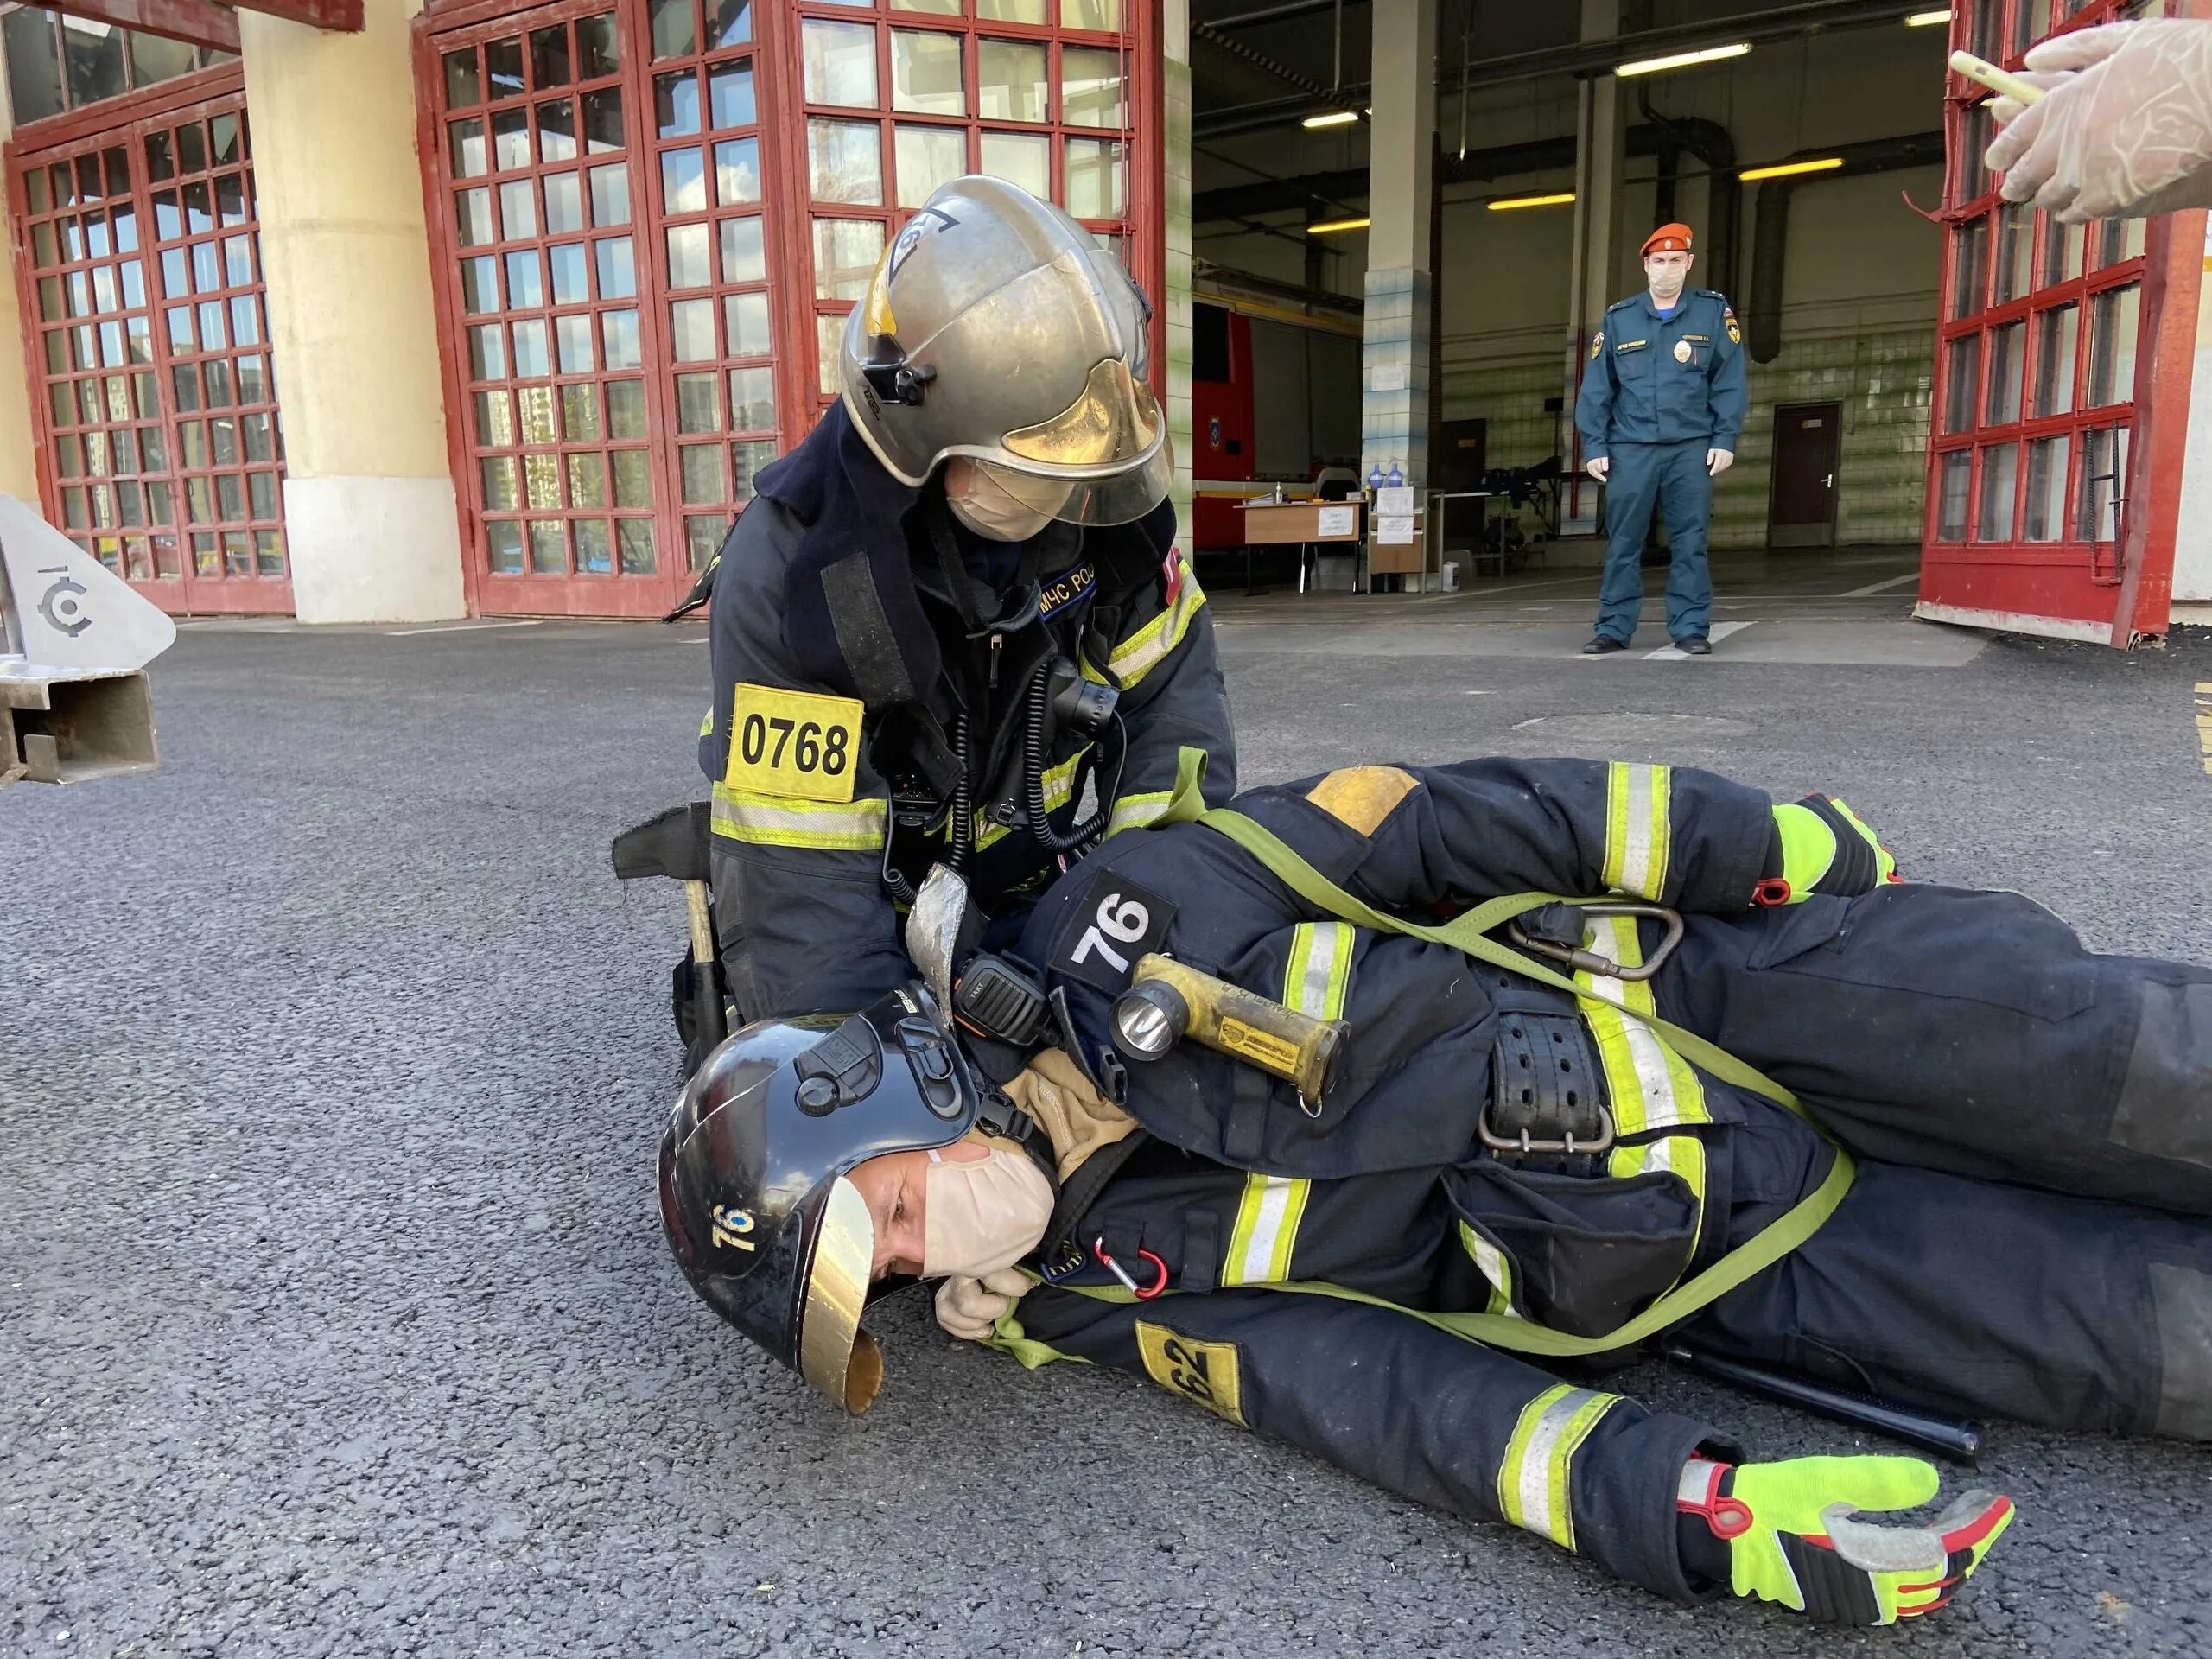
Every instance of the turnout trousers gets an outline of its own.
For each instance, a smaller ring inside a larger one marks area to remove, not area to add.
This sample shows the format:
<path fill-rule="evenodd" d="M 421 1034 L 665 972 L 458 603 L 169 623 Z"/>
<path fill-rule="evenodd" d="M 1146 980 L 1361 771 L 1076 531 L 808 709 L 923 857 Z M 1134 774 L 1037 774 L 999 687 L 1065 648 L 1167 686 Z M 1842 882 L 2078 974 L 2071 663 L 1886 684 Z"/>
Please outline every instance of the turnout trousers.
<path fill-rule="evenodd" d="M 1605 486 L 1608 547 L 1601 582 L 1596 632 L 1627 644 L 1636 632 L 1644 594 L 1640 559 L 1655 508 L 1661 513 L 1669 538 L 1671 560 L 1665 593 L 1667 632 L 1674 640 L 1709 632 L 1712 596 L 1707 542 L 1713 482 L 1704 459 L 1712 440 L 1703 437 L 1671 443 L 1615 443 Z"/>
<path fill-rule="evenodd" d="M 2056 1426 L 2212 1440 L 2212 969 L 2086 952 L 2064 923 L 2019 894 L 1890 887 L 1853 899 L 1820 898 L 1745 920 L 1686 917 L 1688 936 L 1656 981 L 1660 1010 L 1789 1086 L 1826 1129 L 1861 1160 L 1855 1185 L 1827 1224 L 1799 1249 L 1696 1316 L 1687 1334 L 1716 1351 L 1936 1407 Z M 1822 1166 L 1801 1124 L 1738 1092 L 1745 1122 L 1724 1139 L 1729 1236 L 1748 1237 L 1818 1180 Z"/>

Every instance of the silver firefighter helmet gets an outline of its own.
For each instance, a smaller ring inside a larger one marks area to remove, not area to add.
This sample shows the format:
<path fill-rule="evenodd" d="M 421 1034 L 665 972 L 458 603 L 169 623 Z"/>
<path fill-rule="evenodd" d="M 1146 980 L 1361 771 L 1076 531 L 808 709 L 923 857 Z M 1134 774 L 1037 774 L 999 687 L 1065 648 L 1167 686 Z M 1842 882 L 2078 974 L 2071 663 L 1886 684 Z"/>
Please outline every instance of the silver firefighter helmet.
<path fill-rule="evenodd" d="M 890 243 L 863 300 L 849 315 L 842 343 L 842 393 L 851 416 L 878 459 L 906 485 L 918 487 L 948 458 L 967 457 L 1024 507 L 1069 523 L 1109 525 L 1141 518 L 1166 495 L 1173 463 L 1162 412 L 1147 382 L 1149 307 L 1120 262 L 1063 211 L 1000 179 L 967 175 L 942 185 Z"/>

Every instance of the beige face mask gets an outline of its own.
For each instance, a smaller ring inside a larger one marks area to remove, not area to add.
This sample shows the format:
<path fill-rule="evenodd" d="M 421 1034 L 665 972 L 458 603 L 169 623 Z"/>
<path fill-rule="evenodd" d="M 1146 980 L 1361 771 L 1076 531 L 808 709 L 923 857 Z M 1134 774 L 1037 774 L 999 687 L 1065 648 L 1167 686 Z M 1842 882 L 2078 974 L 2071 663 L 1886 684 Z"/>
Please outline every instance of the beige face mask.
<path fill-rule="evenodd" d="M 958 456 L 947 462 L 944 483 L 947 502 L 958 520 L 973 532 L 986 538 L 1007 542 L 1023 542 L 1040 533 L 1052 519 L 1020 501 L 995 482 L 987 473 Z"/>
<path fill-rule="evenodd" d="M 1013 1264 L 1037 1247 L 1051 1218 L 1054 1198 L 1051 1183 L 1028 1154 L 1008 1142 L 985 1139 L 990 1155 L 976 1161 L 946 1161 L 933 1149 L 925 1178 L 923 1278 L 962 1274 L 977 1278 Z"/>

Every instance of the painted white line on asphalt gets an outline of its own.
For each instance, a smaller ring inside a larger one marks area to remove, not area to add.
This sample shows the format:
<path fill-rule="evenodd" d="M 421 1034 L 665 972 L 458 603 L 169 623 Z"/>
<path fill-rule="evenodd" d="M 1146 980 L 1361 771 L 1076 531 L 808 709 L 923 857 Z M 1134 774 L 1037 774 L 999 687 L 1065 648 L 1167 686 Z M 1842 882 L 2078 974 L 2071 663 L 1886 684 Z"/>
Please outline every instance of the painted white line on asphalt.
<path fill-rule="evenodd" d="M 1901 575 L 1845 592 L 1835 597 L 1855 598 L 1872 595 L 1918 580 L 1920 572 L 1916 569 Z"/>
<path fill-rule="evenodd" d="M 1757 624 L 1749 621 L 1720 623 L 1713 626 L 1707 635 L 1709 642 L 1716 643 Z M 1646 653 L 1644 660 L 1684 660 L 1686 653 L 1671 645 Z"/>
<path fill-rule="evenodd" d="M 420 635 L 535 626 L 543 625 L 543 619 L 525 619 L 448 625 L 387 632 L 387 637 L 412 637 Z"/>

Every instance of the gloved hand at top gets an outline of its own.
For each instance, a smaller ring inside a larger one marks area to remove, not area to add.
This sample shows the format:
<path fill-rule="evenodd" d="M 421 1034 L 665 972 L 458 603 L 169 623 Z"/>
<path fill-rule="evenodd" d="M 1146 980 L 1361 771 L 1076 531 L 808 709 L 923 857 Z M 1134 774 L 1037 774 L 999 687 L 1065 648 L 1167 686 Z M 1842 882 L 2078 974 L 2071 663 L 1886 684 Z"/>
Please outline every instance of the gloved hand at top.
<path fill-rule="evenodd" d="M 1753 902 L 1765 906 L 1800 903 L 1816 893 L 1853 898 L 1900 880 L 1896 860 L 1870 826 L 1842 801 L 1815 792 L 1796 803 L 1776 805 L 1764 879 L 1757 885 Z"/>
<path fill-rule="evenodd" d="M 2025 54 L 2024 79 L 2048 90 L 2032 105 L 1999 97 L 1989 106 L 2001 130 L 1986 153 L 1986 165 L 2004 175 L 2000 193 L 2007 201 L 2033 201 L 2069 224 L 2101 218 L 2145 216 L 2189 207 L 2212 207 L 2212 22 L 2164 19 L 2119 23 L 2063 34 L 2037 44 Z"/>
<path fill-rule="evenodd" d="M 1932 1520 L 1916 1525 L 1882 1525 L 1858 1518 L 1861 1510 L 1902 1510 L 1925 1505 L 1937 1496 L 1941 1480 L 1934 1466 L 1920 1459 L 1897 1456 L 1853 1456 L 1732 1465 L 1694 1459 L 1684 1469 L 1678 1492 L 1677 1512 L 1702 1517 L 1713 1537 L 1727 1547 L 1729 1585 L 1737 1596 L 1775 1601 L 1822 1622 L 1860 1625 L 1887 1624 L 1936 1611 L 1949 1602 L 2010 1524 L 2015 1511 L 2010 1499 L 1985 1491 L 1969 1491 Z"/>
<path fill-rule="evenodd" d="M 982 1341 L 992 1336 L 997 1319 L 1010 1312 L 1033 1281 L 1017 1268 L 1005 1268 L 990 1271 L 977 1278 L 959 1274 L 947 1278 L 939 1285 L 934 1299 L 937 1320 L 950 1335 L 964 1340 Z"/>

